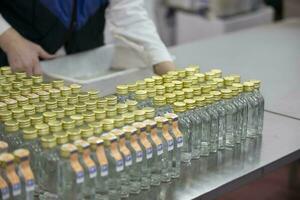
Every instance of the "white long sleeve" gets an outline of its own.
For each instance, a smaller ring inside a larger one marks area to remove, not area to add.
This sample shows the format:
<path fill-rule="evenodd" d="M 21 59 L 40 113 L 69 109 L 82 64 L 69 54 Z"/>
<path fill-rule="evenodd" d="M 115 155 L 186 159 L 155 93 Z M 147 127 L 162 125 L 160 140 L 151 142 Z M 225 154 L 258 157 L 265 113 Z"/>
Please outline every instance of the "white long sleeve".
<path fill-rule="evenodd" d="M 2 16 L 0 13 L 0 35 L 10 28 L 11 27 L 7 22 Z"/>
<path fill-rule="evenodd" d="M 110 0 L 109 6 L 106 12 L 106 18 L 109 28 L 110 32 L 115 40 L 116 45 L 127 47 L 131 48 L 143 53 L 146 59 L 147 65 L 154 65 L 161 62 L 166 61 L 173 61 L 166 47 L 161 40 L 158 34 L 155 26 L 151 19 L 150 19 L 144 6 L 144 0 Z"/>

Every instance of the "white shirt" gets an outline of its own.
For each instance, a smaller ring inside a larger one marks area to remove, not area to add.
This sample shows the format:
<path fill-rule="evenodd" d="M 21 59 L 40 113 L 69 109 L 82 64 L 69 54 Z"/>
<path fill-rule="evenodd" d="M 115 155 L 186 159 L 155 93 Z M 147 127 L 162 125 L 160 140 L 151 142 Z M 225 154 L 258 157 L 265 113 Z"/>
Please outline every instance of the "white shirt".
<path fill-rule="evenodd" d="M 144 6 L 144 0 L 110 0 L 109 6 L 106 10 L 106 19 L 108 26 L 109 32 L 112 37 L 114 41 L 114 44 L 118 47 L 117 54 L 126 54 L 127 50 L 125 49 L 130 49 L 137 52 L 148 66 L 153 65 L 165 61 L 173 61 L 166 47 L 161 40 L 158 34 L 155 26 L 152 20 L 150 19 Z M 0 14 L 0 35 L 11 27 Z M 114 65 L 120 65 L 127 56 L 119 55 L 117 63 Z"/>

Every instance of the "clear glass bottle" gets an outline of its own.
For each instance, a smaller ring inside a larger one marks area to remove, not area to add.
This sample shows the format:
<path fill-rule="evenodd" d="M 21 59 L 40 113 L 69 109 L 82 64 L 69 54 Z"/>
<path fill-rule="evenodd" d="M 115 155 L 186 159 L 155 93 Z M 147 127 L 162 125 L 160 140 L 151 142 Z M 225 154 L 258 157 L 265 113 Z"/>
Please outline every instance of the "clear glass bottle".
<path fill-rule="evenodd" d="M 95 164 L 93 160 L 91 159 L 90 154 L 90 144 L 84 140 L 78 140 L 74 142 L 74 144 L 77 148 L 79 153 L 78 155 L 80 164 L 82 165 L 84 173 L 84 182 L 83 191 L 84 199 L 95 199 L 95 187 L 97 175 L 97 169 Z"/>
<path fill-rule="evenodd" d="M 30 152 L 26 149 L 18 149 L 13 152 L 15 158 L 16 166 L 16 171 L 20 179 L 21 187 L 22 199 L 27 200 L 34 200 L 35 183 L 35 179 L 32 171 L 30 165 Z"/>
<path fill-rule="evenodd" d="M 139 137 L 138 141 L 142 149 L 143 153 L 142 170 L 141 185 L 141 189 L 146 190 L 150 189 L 151 167 L 150 169 L 151 164 L 153 161 L 153 150 L 152 146 L 147 137 L 146 129 L 146 125 L 142 122 L 136 122 L 131 125 L 137 129 L 138 139 Z M 144 119 L 142 120 L 135 120 L 138 121 L 144 121 Z"/>
<path fill-rule="evenodd" d="M 9 195 L 7 193 L 7 191 L 3 193 L 7 194 L 4 196 L 10 196 L 12 198 L 10 199 L 19 200 L 23 200 L 22 196 L 21 183 L 16 171 L 13 154 L 7 153 L 2 153 L 4 154 L 0 154 L 0 159 L 1 175 L 8 185 L 9 191 Z"/>
<path fill-rule="evenodd" d="M 91 147 L 91 157 L 94 161 L 96 163 L 97 167 L 98 174 L 95 187 L 96 187 L 96 199 L 102 200 L 104 199 L 108 199 L 108 182 L 107 184 L 109 177 L 109 165 L 107 157 L 105 151 L 104 146 L 104 142 L 102 139 L 92 136 L 94 137 L 90 137 L 87 141 L 90 143 Z"/>
<path fill-rule="evenodd" d="M 250 80 L 250 82 L 254 83 L 254 94 L 258 100 L 259 104 L 258 111 L 258 134 L 259 136 L 262 135 L 263 128 L 264 116 L 264 98 L 261 92 L 260 91 L 261 81 L 259 80 Z"/>
<path fill-rule="evenodd" d="M 126 144 L 126 145 L 130 151 L 132 156 L 132 165 L 130 168 L 130 193 L 132 194 L 136 194 L 140 193 L 141 189 L 141 184 L 143 156 L 143 152 L 141 147 L 139 143 L 138 142 L 137 130 L 135 127 L 131 126 L 126 126 L 121 129 L 125 132 Z"/>
<path fill-rule="evenodd" d="M 233 103 L 232 102 L 232 91 L 229 89 L 222 89 L 221 91 L 223 100 L 221 102 L 223 107 L 226 111 L 225 120 L 226 126 L 225 124 L 226 130 L 226 147 L 233 148 L 235 145 L 235 133 L 237 129 L 237 109 Z"/>
<path fill-rule="evenodd" d="M 163 147 L 162 162 L 163 167 L 162 170 L 161 181 L 164 182 L 170 182 L 171 180 L 172 167 L 172 163 L 174 155 L 174 141 L 172 137 L 169 132 L 169 126 L 168 119 L 163 117 L 155 117 L 155 120 L 157 124 L 158 130 L 158 134 L 161 139 L 163 143 Z"/>
<path fill-rule="evenodd" d="M 128 98 L 129 100 L 128 87 L 127 85 L 118 85 L 116 88 L 116 92 L 119 104 L 120 103 L 125 103 Z"/>
<path fill-rule="evenodd" d="M 4 111 L 6 112 L 1 112 L 0 115 L 0 121 L 1 119 L 0 126 L 0 139 L 3 140 L 5 136 L 5 122 L 13 120 L 12 119 L 12 112 L 10 111 Z"/>
<path fill-rule="evenodd" d="M 114 129 L 109 133 L 115 135 L 118 139 L 118 144 L 119 150 L 122 156 L 124 163 L 124 169 L 121 173 L 121 198 L 127 198 L 129 197 L 130 189 L 129 182 L 130 184 L 130 173 L 129 169 L 132 164 L 132 156 L 130 151 L 127 147 L 126 144 L 125 133 L 123 130 L 119 129 Z"/>
<path fill-rule="evenodd" d="M 149 107 L 149 106 L 151 107 L 152 105 L 149 105 L 149 102 L 147 96 L 147 91 L 145 90 L 137 90 L 135 93 L 135 100 L 138 102 L 137 107 L 139 109 L 143 109 L 145 107 Z"/>
<path fill-rule="evenodd" d="M 166 97 L 162 96 L 158 96 L 154 97 L 154 105 L 156 113 L 155 116 L 164 116 L 164 114 L 169 113 L 173 112 L 172 111 L 172 109 L 171 105 L 167 105 L 166 102 Z"/>
<path fill-rule="evenodd" d="M 182 132 L 183 136 L 183 141 L 184 141 L 183 145 L 181 149 L 181 162 L 186 163 L 184 164 L 189 165 L 191 164 L 192 154 L 192 132 L 191 125 L 192 123 L 188 116 L 186 114 L 186 104 L 183 102 L 175 102 L 174 105 L 173 109 L 178 116 L 178 120 L 179 130 Z"/>
<path fill-rule="evenodd" d="M 118 149 L 117 137 L 111 134 L 107 134 L 107 135 L 101 137 L 104 141 L 105 146 L 105 150 L 107 157 L 109 165 L 109 169 L 108 190 L 108 195 L 110 200 L 119 200 L 121 199 L 120 195 L 121 191 L 121 186 L 120 181 L 121 177 L 121 173 L 124 169 L 124 162 L 120 153 Z"/>
<path fill-rule="evenodd" d="M 19 148 L 22 144 L 21 134 L 20 133 L 17 121 L 12 120 L 10 121 L 6 121 L 5 124 L 5 134 L 3 140 L 7 142 L 9 145 L 9 151 L 13 151 L 15 149 Z"/>
<path fill-rule="evenodd" d="M 172 113 L 168 113 L 164 115 L 169 121 L 169 134 L 170 132 L 172 136 L 174 141 L 174 154 L 172 162 L 172 170 L 171 177 L 173 178 L 177 178 L 180 176 L 180 172 L 181 154 L 181 148 L 183 145 L 183 135 L 179 129 L 178 124 L 178 117 L 176 114 Z"/>
<path fill-rule="evenodd" d="M 43 150 L 40 157 L 40 164 L 41 168 L 40 169 L 41 173 L 40 188 L 40 194 L 39 198 L 42 199 L 53 199 L 57 198 L 58 189 L 58 185 L 57 184 L 59 179 L 58 176 L 58 161 L 60 160 L 56 147 L 57 146 L 55 137 L 50 135 L 47 135 L 40 138 L 41 145 Z"/>
<path fill-rule="evenodd" d="M 84 170 L 79 161 L 78 156 L 78 152 L 76 146 L 68 143 L 61 146 L 59 151 L 60 157 L 60 159 L 58 165 L 58 170 L 59 178 L 57 183 L 58 187 L 58 197 L 59 199 L 70 200 L 80 200 L 84 198 L 83 192 L 84 180 Z"/>

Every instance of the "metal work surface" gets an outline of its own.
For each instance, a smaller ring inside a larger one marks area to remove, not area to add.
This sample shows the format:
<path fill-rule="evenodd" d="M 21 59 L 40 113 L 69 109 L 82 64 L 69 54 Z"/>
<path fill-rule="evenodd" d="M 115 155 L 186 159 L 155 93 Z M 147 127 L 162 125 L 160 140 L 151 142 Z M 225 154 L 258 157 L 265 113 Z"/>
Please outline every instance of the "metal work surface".
<path fill-rule="evenodd" d="M 208 157 L 203 157 L 199 160 L 193 161 L 191 166 L 186 166 L 182 168 L 182 174 L 180 178 L 175 180 L 169 184 L 163 184 L 159 187 L 152 187 L 151 190 L 142 193 L 131 199 L 147 199 L 152 200 L 156 199 L 175 200 L 181 200 L 197 198 L 204 199 L 212 199 L 222 194 L 258 178 L 264 174 L 285 164 L 292 162 L 300 157 L 300 121 L 298 120 L 280 116 L 266 112 L 265 115 L 263 135 L 261 139 L 255 140 L 248 139 L 245 143 L 238 146 L 232 150 L 226 150 L 217 154 L 212 154 Z"/>
<path fill-rule="evenodd" d="M 266 100 L 266 110 L 267 110 L 300 119 L 300 88 L 299 90 L 300 80 L 299 76 L 300 72 L 300 19 L 296 19 L 280 23 L 251 29 L 206 40 L 194 42 L 190 44 L 174 47 L 170 49 L 172 54 L 176 56 L 176 63 L 179 66 L 185 66 L 189 64 L 200 64 L 201 68 L 206 71 L 212 68 L 221 68 L 226 74 L 231 73 L 236 73 L 241 74 L 243 78 L 248 79 L 253 78 L 262 80 L 262 91 Z"/>

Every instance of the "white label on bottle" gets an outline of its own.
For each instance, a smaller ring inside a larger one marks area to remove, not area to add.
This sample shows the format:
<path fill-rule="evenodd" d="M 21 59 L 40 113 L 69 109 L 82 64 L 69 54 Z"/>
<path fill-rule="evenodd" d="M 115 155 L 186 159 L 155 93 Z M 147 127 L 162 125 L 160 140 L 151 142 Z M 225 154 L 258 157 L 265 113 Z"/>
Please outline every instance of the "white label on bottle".
<path fill-rule="evenodd" d="M 3 200 L 9 199 L 10 196 L 8 187 L 4 187 L 6 188 L 2 188 L 1 191 L 1 196 Z"/>
<path fill-rule="evenodd" d="M 123 160 L 117 160 L 116 163 L 116 171 L 119 172 L 123 170 L 124 169 Z"/>
<path fill-rule="evenodd" d="M 168 140 L 167 144 L 168 142 L 168 149 L 167 147 L 168 151 L 172 151 L 174 148 L 174 144 L 173 140 Z"/>
<path fill-rule="evenodd" d="M 142 161 L 143 159 L 143 152 L 142 151 L 138 151 L 136 155 L 136 162 L 138 163 Z"/>
<path fill-rule="evenodd" d="M 104 165 L 100 167 L 101 173 L 102 178 L 103 177 L 108 175 L 108 165 Z"/>
<path fill-rule="evenodd" d="M 90 167 L 89 170 L 89 177 L 91 178 L 95 178 L 97 175 L 97 170 L 95 166 L 94 167 Z"/>
<path fill-rule="evenodd" d="M 26 184 L 26 190 L 27 192 L 34 191 L 35 187 L 35 183 L 33 179 L 31 179 L 27 181 Z"/>
<path fill-rule="evenodd" d="M 153 151 L 151 147 L 149 148 L 147 148 L 146 151 L 146 157 L 147 159 L 151 159 L 152 157 Z"/>
<path fill-rule="evenodd" d="M 125 155 L 125 166 L 131 166 L 132 164 L 132 156 L 131 155 L 127 155 L 126 157 Z"/>
<path fill-rule="evenodd" d="M 84 181 L 84 174 L 81 170 L 80 172 L 76 173 L 76 183 L 79 184 L 83 183 Z"/>
<path fill-rule="evenodd" d="M 179 148 L 183 146 L 183 137 L 181 136 L 177 138 L 177 148 Z"/>
<path fill-rule="evenodd" d="M 13 191 L 12 194 L 13 192 L 13 196 L 17 196 L 21 194 L 21 186 L 19 182 L 18 184 L 14 184 L 12 187 Z"/>
<path fill-rule="evenodd" d="M 161 144 L 160 143 L 157 147 L 157 155 L 159 155 L 163 154 L 163 145 Z"/>

